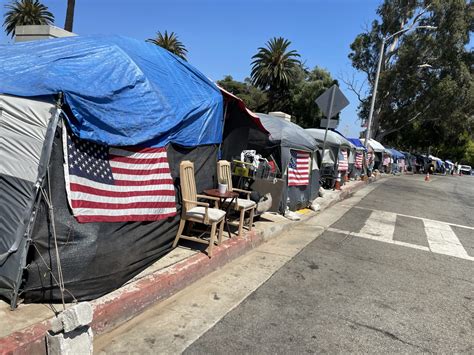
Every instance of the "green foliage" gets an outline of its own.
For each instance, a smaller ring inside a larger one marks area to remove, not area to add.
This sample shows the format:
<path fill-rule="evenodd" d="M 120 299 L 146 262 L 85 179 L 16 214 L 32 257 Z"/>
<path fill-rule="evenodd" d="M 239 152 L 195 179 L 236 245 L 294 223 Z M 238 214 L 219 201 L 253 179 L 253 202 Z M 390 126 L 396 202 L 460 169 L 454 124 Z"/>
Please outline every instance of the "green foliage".
<path fill-rule="evenodd" d="M 453 159 L 461 159 L 468 144 L 474 133 L 474 79 L 473 75 L 474 53 L 465 49 L 470 40 L 469 36 L 474 26 L 474 13 L 472 4 L 463 0 L 437 0 L 427 1 L 405 0 L 385 0 L 377 11 L 381 21 L 374 21 L 368 31 L 358 35 L 352 44 L 349 56 L 354 67 L 366 74 L 371 93 L 374 82 L 376 67 L 383 37 L 387 38 L 387 44 L 384 52 L 372 129 L 376 139 L 405 148 L 438 151 L 440 155 L 447 154 Z M 359 108 L 360 118 L 367 119 L 370 96 L 363 100 Z M 420 29 L 396 35 L 398 31 L 408 28 L 413 24 L 424 26 L 436 26 L 436 30 Z"/>
<path fill-rule="evenodd" d="M 300 65 L 295 70 L 293 82 L 290 85 L 284 101 L 284 105 L 276 106 L 281 110 L 292 115 L 292 120 L 296 123 L 305 128 L 314 127 L 319 127 L 319 123 L 322 115 L 315 103 L 315 99 L 331 86 L 338 83 L 331 76 L 329 72 L 316 66 L 313 70 L 308 70 Z M 256 112 L 268 112 L 268 98 L 266 93 L 262 90 L 252 85 L 251 81 L 247 79 L 243 82 L 235 81 L 231 76 L 227 76 L 222 80 L 218 81 L 217 84 L 242 99 L 248 108 Z"/>
<path fill-rule="evenodd" d="M 331 76 L 329 72 L 321 68 L 317 67 L 310 71 L 306 70 L 301 65 L 298 69 L 297 81 L 296 81 L 290 90 L 291 104 L 291 113 L 296 123 L 305 128 L 309 128 L 314 127 L 319 128 L 320 119 L 322 118 L 322 114 L 315 103 L 316 98 L 322 94 L 326 90 L 333 85 L 338 83 Z"/>
<path fill-rule="evenodd" d="M 271 39 L 266 43 L 266 47 L 262 47 L 258 48 L 258 52 L 252 57 L 252 63 L 251 78 L 252 84 L 268 93 L 268 109 L 271 110 L 281 109 L 288 106 L 287 96 L 291 85 L 294 81 L 296 76 L 295 69 L 299 66 L 300 62 L 298 58 L 300 57 L 296 50 L 289 50 L 290 41 L 281 37 L 277 38 L 276 37 Z"/>
<path fill-rule="evenodd" d="M 39 0 L 15 0 L 10 3 L 5 5 L 7 11 L 4 15 L 4 21 L 3 25 L 7 35 L 11 35 L 12 39 L 15 34 L 15 27 L 25 25 L 50 25 L 54 23 L 54 15 L 49 11 L 47 6 L 43 5 Z"/>
<path fill-rule="evenodd" d="M 249 79 L 247 79 L 243 82 L 235 81 L 230 75 L 226 75 L 223 80 L 217 81 L 218 85 L 237 96 L 244 101 L 245 105 L 251 110 L 257 112 L 262 112 L 266 111 L 267 107 L 268 99 L 266 93 L 260 89 L 252 85 Z"/>
<path fill-rule="evenodd" d="M 161 47 L 165 49 L 179 57 L 184 60 L 186 60 L 186 56 L 188 52 L 185 46 L 179 39 L 176 33 L 173 32 L 169 33 L 165 30 L 164 34 L 158 31 L 156 37 L 151 39 L 147 39 L 146 41 L 152 43 Z"/>

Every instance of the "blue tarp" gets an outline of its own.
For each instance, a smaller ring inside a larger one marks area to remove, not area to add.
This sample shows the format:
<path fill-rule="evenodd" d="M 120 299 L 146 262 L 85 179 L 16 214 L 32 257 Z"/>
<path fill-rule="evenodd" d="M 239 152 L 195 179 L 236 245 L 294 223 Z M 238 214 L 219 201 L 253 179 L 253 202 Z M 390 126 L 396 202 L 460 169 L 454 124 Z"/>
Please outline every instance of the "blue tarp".
<path fill-rule="evenodd" d="M 362 149 L 366 150 L 365 146 L 364 145 L 360 140 L 361 139 L 355 138 L 345 138 L 348 140 L 353 144 L 355 145 L 357 149 Z"/>
<path fill-rule="evenodd" d="M 387 149 L 391 154 L 393 159 L 405 159 L 405 155 L 402 153 L 392 148 L 391 149 Z"/>
<path fill-rule="evenodd" d="M 56 94 L 62 91 L 74 117 L 69 117 L 69 123 L 74 133 L 81 138 L 103 144 L 121 146 L 134 145 L 163 146 L 170 142 L 186 146 L 220 143 L 222 138 L 223 120 L 223 98 L 216 85 L 191 65 L 158 46 L 146 42 L 119 36 L 78 36 L 51 40 L 35 41 L 11 45 L 0 45 L 0 93 L 26 97 Z"/>

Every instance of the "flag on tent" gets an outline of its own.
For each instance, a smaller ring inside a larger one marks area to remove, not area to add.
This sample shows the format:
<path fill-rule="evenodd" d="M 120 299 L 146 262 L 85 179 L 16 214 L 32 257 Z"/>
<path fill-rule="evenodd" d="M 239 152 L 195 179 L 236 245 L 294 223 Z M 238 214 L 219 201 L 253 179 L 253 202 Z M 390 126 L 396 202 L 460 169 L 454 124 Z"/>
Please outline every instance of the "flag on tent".
<path fill-rule="evenodd" d="M 339 158 L 338 169 L 340 171 L 347 171 L 348 169 L 348 164 L 347 151 L 343 150 L 341 150 L 339 154 Z"/>
<path fill-rule="evenodd" d="M 356 152 L 355 161 L 355 167 L 358 169 L 362 169 L 363 165 L 363 153 L 358 151 Z"/>
<path fill-rule="evenodd" d="M 166 218 L 176 214 L 175 192 L 168 162 L 166 148 L 142 148 L 108 147 L 79 139 L 63 129 L 63 140 L 65 159 L 65 175 L 68 198 L 73 214 L 79 222 L 116 222 L 139 221 L 152 221 Z"/>
<path fill-rule="evenodd" d="M 302 151 L 294 150 L 290 150 L 290 159 L 288 167 L 288 186 L 298 186 L 309 185 L 310 154 L 310 153 Z"/>

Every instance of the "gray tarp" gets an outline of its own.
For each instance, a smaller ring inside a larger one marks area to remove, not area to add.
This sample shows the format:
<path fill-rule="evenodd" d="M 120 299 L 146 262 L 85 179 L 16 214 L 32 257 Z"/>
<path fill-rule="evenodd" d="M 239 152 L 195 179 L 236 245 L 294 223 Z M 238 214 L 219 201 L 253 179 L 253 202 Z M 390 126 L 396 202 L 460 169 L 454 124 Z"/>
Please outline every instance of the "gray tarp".
<path fill-rule="evenodd" d="M 327 135 L 326 144 L 333 147 L 343 147 L 351 149 L 356 148 L 353 144 L 342 136 L 334 131 L 328 130 Z M 317 129 L 311 128 L 304 130 L 312 137 L 322 146 L 322 144 L 324 141 L 325 129 Z"/>

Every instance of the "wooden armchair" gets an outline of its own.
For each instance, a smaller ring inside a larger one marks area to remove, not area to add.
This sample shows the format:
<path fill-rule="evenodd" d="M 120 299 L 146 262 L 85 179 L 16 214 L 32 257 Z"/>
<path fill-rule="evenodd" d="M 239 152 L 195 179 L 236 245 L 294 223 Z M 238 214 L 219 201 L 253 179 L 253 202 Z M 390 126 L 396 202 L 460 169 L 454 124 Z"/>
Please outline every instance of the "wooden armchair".
<path fill-rule="evenodd" d="M 219 199 L 210 196 L 200 195 L 196 193 L 196 186 L 194 172 L 194 164 L 189 161 L 182 161 L 180 165 L 180 182 L 182 198 L 182 209 L 181 220 L 177 234 L 172 247 L 176 247 L 180 238 L 209 245 L 207 252 L 208 256 L 211 257 L 213 247 L 216 242 L 216 235 L 217 225 L 220 223 L 217 236 L 217 244 L 221 244 L 226 212 L 216 208 L 210 208 L 208 203 L 198 201 L 198 198 L 214 200 L 218 206 Z M 211 226 L 210 237 L 208 241 L 199 237 L 189 236 L 183 235 L 183 233 L 186 221 L 199 223 Z"/>
<path fill-rule="evenodd" d="M 249 232 L 252 228 L 254 215 L 256 207 L 256 203 L 250 199 L 251 191 L 233 188 L 232 184 L 232 180 L 230 164 L 228 161 L 222 160 L 217 163 L 218 177 L 218 182 L 223 184 L 227 184 L 229 192 L 230 191 L 246 194 L 248 198 L 244 199 L 238 198 L 234 201 L 234 208 L 240 211 L 240 215 L 238 235 L 241 236 L 244 225 L 245 212 L 249 211 L 249 224 L 248 226 Z"/>

